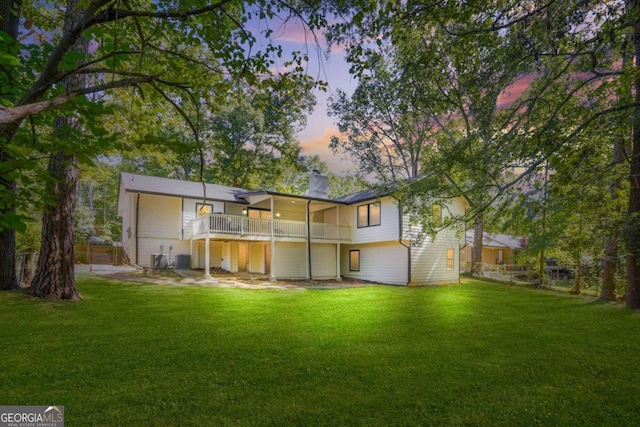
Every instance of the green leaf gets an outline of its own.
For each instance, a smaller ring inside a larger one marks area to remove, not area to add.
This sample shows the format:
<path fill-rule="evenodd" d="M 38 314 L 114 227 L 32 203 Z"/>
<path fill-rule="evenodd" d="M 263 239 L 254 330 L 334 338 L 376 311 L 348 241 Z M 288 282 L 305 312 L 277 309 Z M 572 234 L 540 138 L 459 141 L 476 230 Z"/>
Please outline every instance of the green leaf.
<path fill-rule="evenodd" d="M 21 64 L 17 57 L 7 53 L 0 53 L 0 65 L 16 67 L 21 65 Z"/>

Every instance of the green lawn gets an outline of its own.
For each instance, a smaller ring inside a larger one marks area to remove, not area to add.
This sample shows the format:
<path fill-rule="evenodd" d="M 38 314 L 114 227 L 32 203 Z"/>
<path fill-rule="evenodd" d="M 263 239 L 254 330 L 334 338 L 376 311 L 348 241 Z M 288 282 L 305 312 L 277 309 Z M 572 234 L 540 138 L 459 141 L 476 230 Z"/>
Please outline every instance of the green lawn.
<path fill-rule="evenodd" d="M 539 425 L 604 426 L 638 425 L 640 414 L 640 315 L 578 297 L 468 280 L 461 285 L 423 288 L 371 287 L 336 290 L 251 290 L 128 284 L 79 275 L 80 302 L 46 302 L 13 293 L 0 293 L 0 405 L 65 405 L 66 426 L 275 425 Z"/>

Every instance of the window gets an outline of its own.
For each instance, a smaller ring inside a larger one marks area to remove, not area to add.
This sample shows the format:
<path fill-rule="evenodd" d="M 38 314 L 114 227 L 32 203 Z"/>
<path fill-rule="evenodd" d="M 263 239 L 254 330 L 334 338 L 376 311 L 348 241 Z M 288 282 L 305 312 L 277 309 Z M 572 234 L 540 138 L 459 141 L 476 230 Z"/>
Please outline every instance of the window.
<path fill-rule="evenodd" d="M 211 213 L 213 209 L 213 205 L 212 204 L 208 204 L 196 203 L 196 213 L 198 217 L 201 216 L 206 215 Z"/>
<path fill-rule="evenodd" d="M 358 250 L 350 250 L 349 253 L 349 270 L 352 271 L 360 271 L 360 251 Z"/>
<path fill-rule="evenodd" d="M 381 206 L 380 202 L 375 202 L 369 204 L 358 206 L 357 211 L 357 224 L 358 228 L 372 226 L 376 226 L 381 224 Z"/>
<path fill-rule="evenodd" d="M 449 270 L 453 270 L 455 265 L 455 253 L 453 248 L 448 248 L 447 250 L 446 265 L 446 269 Z"/>
<path fill-rule="evenodd" d="M 265 219 L 271 219 L 271 212 L 268 210 L 264 210 L 252 208 L 248 208 L 248 217 L 250 218 Z"/>
<path fill-rule="evenodd" d="M 438 226 L 442 224 L 442 208 L 439 204 L 435 204 L 433 205 L 432 206 L 432 211 L 433 221 L 434 225 Z"/>

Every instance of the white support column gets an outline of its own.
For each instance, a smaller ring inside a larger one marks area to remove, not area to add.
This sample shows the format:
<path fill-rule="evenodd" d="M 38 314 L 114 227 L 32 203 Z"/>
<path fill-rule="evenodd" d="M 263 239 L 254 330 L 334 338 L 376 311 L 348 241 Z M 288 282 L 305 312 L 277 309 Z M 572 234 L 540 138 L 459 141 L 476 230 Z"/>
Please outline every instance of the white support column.
<path fill-rule="evenodd" d="M 309 257 L 311 240 L 310 231 L 310 227 L 309 220 L 310 222 L 309 201 L 305 205 L 305 232 L 306 236 L 305 255 L 305 263 L 306 267 L 305 272 L 305 276 L 306 280 L 311 280 L 310 265 L 310 255 Z"/>
<path fill-rule="evenodd" d="M 341 273 L 340 275 L 341 268 L 340 261 L 341 259 L 340 254 L 341 250 L 340 241 L 340 217 L 339 204 L 336 208 L 336 216 L 337 234 L 338 242 L 336 245 L 336 280 L 341 282 Z"/>
<path fill-rule="evenodd" d="M 194 263 L 193 246 L 194 242 L 192 237 L 190 240 L 190 267 L 192 270 Z"/>
<path fill-rule="evenodd" d="M 275 273 L 275 269 L 276 251 L 274 235 L 275 210 L 275 205 L 274 198 L 275 197 L 271 196 L 271 211 L 270 234 L 271 246 L 270 269 L 270 281 L 276 281 L 277 279 Z"/>
<path fill-rule="evenodd" d="M 341 281 L 341 277 L 340 270 L 341 272 L 340 256 L 341 248 L 340 243 L 337 243 L 336 246 L 336 281 Z"/>
<path fill-rule="evenodd" d="M 205 269 L 204 278 L 209 279 L 207 278 L 211 278 L 210 271 L 210 238 L 207 229 L 207 235 L 205 239 Z"/>

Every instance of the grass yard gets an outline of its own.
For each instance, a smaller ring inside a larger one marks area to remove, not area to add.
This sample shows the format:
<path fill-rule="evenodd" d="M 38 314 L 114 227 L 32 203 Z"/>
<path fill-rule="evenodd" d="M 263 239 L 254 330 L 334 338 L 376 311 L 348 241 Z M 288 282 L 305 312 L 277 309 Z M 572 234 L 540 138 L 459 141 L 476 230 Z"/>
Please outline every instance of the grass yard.
<path fill-rule="evenodd" d="M 47 302 L 12 293 L 0 293 L 0 405 L 65 405 L 66 426 L 311 425 L 463 425 L 623 426 L 640 424 L 640 315 L 579 297 L 561 296 L 549 292 L 467 280 L 462 285 L 422 288 L 370 287 L 335 290 L 252 290 L 129 284 L 83 275 L 78 280 L 82 302 Z"/>

